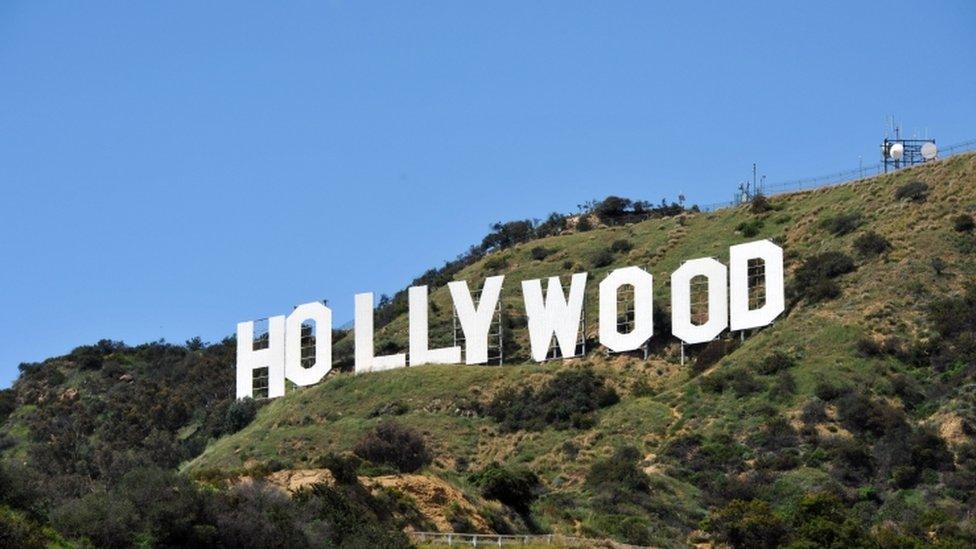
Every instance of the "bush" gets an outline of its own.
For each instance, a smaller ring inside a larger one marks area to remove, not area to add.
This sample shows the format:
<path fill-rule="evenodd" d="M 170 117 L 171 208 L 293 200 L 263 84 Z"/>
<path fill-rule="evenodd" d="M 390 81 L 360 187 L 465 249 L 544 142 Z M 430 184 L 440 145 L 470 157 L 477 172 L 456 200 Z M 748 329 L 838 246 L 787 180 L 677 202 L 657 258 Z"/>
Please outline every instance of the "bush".
<path fill-rule="evenodd" d="M 820 381 L 815 387 L 814 392 L 817 397 L 823 401 L 828 402 L 832 401 L 836 399 L 850 391 L 848 388 L 825 381 Z"/>
<path fill-rule="evenodd" d="M 821 226 L 835 236 L 843 236 L 854 232 L 857 228 L 863 224 L 863 219 L 860 213 L 853 212 L 851 213 L 846 213 L 826 218 L 821 221 Z"/>
<path fill-rule="evenodd" d="M 375 407 L 368 415 L 369 418 L 372 418 L 384 416 L 399 416 L 408 412 L 410 407 L 398 400 L 387 402 Z"/>
<path fill-rule="evenodd" d="M 727 389 L 732 389 L 736 396 L 741 398 L 760 391 L 765 388 L 764 384 L 758 380 L 749 372 L 742 369 L 731 371 L 718 371 L 708 376 L 704 377 L 701 381 L 701 385 L 704 390 L 715 393 L 719 393 L 723 392 Z"/>
<path fill-rule="evenodd" d="M 873 257 L 889 251 L 892 247 L 890 242 L 882 236 L 874 232 L 868 232 L 855 239 L 854 244 L 854 248 L 857 253 L 863 257 Z"/>
<path fill-rule="evenodd" d="M 535 260 L 543 260 L 554 252 L 553 250 L 546 248 L 542 246 L 535 246 L 530 251 L 531 258 Z"/>
<path fill-rule="evenodd" d="M 97 546 L 106 547 L 127 547 L 133 545 L 137 526 L 137 509 L 129 502 L 104 492 L 97 492 L 87 495 L 83 499 L 71 500 L 52 511 L 51 518 L 52 524 L 60 531 L 72 537 L 87 538 Z"/>
<path fill-rule="evenodd" d="M 759 214 L 764 213 L 773 209 L 767 197 L 762 194 L 757 194 L 750 200 L 750 209 L 752 213 Z"/>
<path fill-rule="evenodd" d="M 339 455 L 331 452 L 317 460 L 317 466 L 329 469 L 338 484 L 354 484 L 358 481 L 357 472 L 361 463 L 358 457 L 354 455 Z"/>
<path fill-rule="evenodd" d="M 617 393 L 605 384 L 605 379 L 587 368 L 580 370 L 565 370 L 558 373 L 543 386 L 536 390 L 526 386 L 519 390 L 512 388 L 500 391 L 487 405 L 487 413 L 507 431 L 525 430 L 541 430 L 552 427 L 558 429 L 589 427 L 593 422 L 592 411 L 612 405 L 619 401 Z"/>
<path fill-rule="evenodd" d="M 380 424 L 362 438 L 354 447 L 354 453 L 358 456 L 375 464 L 392 466 L 401 472 L 414 472 L 431 462 L 432 458 L 426 447 L 423 437 L 417 431 L 393 421 L 387 421 Z"/>
<path fill-rule="evenodd" d="M 797 387 L 795 379 L 789 371 L 780 371 L 777 375 L 771 390 L 771 397 L 782 399 L 791 395 L 795 394 Z"/>
<path fill-rule="evenodd" d="M 734 500 L 723 508 L 715 512 L 702 523 L 703 529 L 712 534 L 718 540 L 737 548 L 778 548 L 786 539 L 788 531 L 783 521 L 766 502 L 759 500 L 748 501 Z"/>
<path fill-rule="evenodd" d="M 729 384 L 737 397 L 744 397 L 763 390 L 765 386 L 763 382 L 757 379 L 748 371 L 740 369 L 733 372 L 730 376 Z"/>
<path fill-rule="evenodd" d="M 903 412 L 881 401 L 876 401 L 861 392 L 850 391 L 839 398 L 837 402 L 838 416 L 848 429 L 855 432 L 868 432 L 876 436 L 880 436 L 897 428 L 906 426 Z"/>
<path fill-rule="evenodd" d="M 623 239 L 618 239 L 612 243 L 610 248 L 613 253 L 623 253 L 628 252 L 633 248 L 633 244 L 629 240 Z"/>
<path fill-rule="evenodd" d="M 243 398 L 245 399 L 235 400 L 228 408 L 225 417 L 223 432 L 226 434 L 236 433 L 251 423 L 256 415 L 257 411 L 257 402 L 251 398 Z"/>
<path fill-rule="evenodd" d="M 612 456 L 594 462 L 591 466 L 585 481 L 587 487 L 599 492 L 613 492 L 618 493 L 643 492 L 649 490 L 650 478 L 637 465 L 641 457 L 640 452 L 632 446 L 626 446 L 617 449 Z"/>
<path fill-rule="evenodd" d="M 764 221 L 761 219 L 754 219 L 740 223 L 736 228 L 744 237 L 753 237 L 757 235 L 764 226 Z"/>
<path fill-rule="evenodd" d="M 586 232 L 592 229 L 593 227 L 592 223 L 589 218 L 588 214 L 581 214 L 579 217 L 575 227 L 578 232 Z"/>
<path fill-rule="evenodd" d="M 875 338 L 868 336 L 862 336 L 856 343 L 857 355 L 866 358 L 877 357 L 884 354 L 884 350 L 881 343 L 878 342 Z"/>
<path fill-rule="evenodd" d="M 976 225 L 972 216 L 967 214 L 961 214 L 953 218 L 953 226 L 956 232 L 972 232 Z"/>
<path fill-rule="evenodd" d="M 794 366 L 794 360 L 789 355 L 782 351 L 777 350 L 772 353 L 763 360 L 756 368 L 757 372 L 762 375 L 771 375 L 790 368 Z"/>
<path fill-rule="evenodd" d="M 929 187 L 926 183 L 919 181 L 913 181 L 901 186 L 896 190 L 894 195 L 897 200 L 905 200 L 915 202 L 924 202 L 928 196 Z"/>
<path fill-rule="evenodd" d="M 590 261 L 593 268 L 600 268 L 608 266 L 612 264 L 614 259 L 613 253 L 609 250 L 605 249 L 601 249 L 594 254 Z"/>
<path fill-rule="evenodd" d="M 16 394 L 13 389 L 0 389 L 0 424 L 2 424 L 6 419 L 17 407 L 16 400 Z"/>
<path fill-rule="evenodd" d="M 814 425 L 826 421 L 828 417 L 825 405 L 823 401 L 818 398 L 809 401 L 801 408 L 801 421 L 807 425 Z"/>
<path fill-rule="evenodd" d="M 843 252 L 829 251 L 807 257 L 794 274 L 794 293 L 799 297 L 805 298 L 811 302 L 816 302 L 836 298 L 840 292 L 839 286 L 832 280 L 837 277 L 853 271 L 855 267 L 853 260 Z"/>
<path fill-rule="evenodd" d="M 541 486 L 538 476 L 526 469 L 511 469 L 493 462 L 482 470 L 472 474 L 469 478 L 474 485 L 480 488 L 482 496 L 499 501 L 521 513 L 527 512 L 531 504 L 538 497 L 538 490 Z"/>
<path fill-rule="evenodd" d="M 40 549 L 50 546 L 55 546 L 47 537 L 42 529 L 27 518 L 18 515 L 5 508 L 0 506 L 0 547 L 4 547 L 28 549 Z"/>
<path fill-rule="evenodd" d="M 492 272 L 496 272 L 508 266 L 508 258 L 506 255 L 498 254 L 493 254 L 485 259 L 483 265 L 486 270 Z"/>

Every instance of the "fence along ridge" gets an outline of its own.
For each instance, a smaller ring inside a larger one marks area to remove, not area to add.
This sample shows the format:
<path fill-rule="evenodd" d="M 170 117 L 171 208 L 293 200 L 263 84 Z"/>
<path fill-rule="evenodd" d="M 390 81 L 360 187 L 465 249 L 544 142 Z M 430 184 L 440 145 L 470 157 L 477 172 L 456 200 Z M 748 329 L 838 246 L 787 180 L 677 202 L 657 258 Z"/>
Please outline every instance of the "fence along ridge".
<path fill-rule="evenodd" d="M 870 165 L 841 171 L 825 175 L 783 181 L 763 186 L 767 197 L 794 192 L 826 188 L 843 184 L 856 182 L 883 175 L 881 162 Z M 944 160 L 962 154 L 976 150 L 976 140 L 970 140 L 955 144 L 940 150 L 938 158 L 933 161 Z M 726 201 L 708 204 L 700 207 L 704 211 L 712 211 L 741 204 L 735 201 Z M 913 166 L 907 166 L 898 170 L 908 168 Z"/>

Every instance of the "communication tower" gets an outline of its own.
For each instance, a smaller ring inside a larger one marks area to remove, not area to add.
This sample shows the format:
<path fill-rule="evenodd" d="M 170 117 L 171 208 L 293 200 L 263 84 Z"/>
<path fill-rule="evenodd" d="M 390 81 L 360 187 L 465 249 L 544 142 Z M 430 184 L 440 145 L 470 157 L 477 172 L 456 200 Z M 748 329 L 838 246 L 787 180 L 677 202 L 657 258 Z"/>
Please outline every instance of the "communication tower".
<path fill-rule="evenodd" d="M 900 128 L 892 121 L 890 125 L 894 138 L 886 135 L 881 146 L 882 161 L 885 173 L 905 167 L 916 165 L 937 158 L 938 150 L 934 139 L 902 138 Z"/>

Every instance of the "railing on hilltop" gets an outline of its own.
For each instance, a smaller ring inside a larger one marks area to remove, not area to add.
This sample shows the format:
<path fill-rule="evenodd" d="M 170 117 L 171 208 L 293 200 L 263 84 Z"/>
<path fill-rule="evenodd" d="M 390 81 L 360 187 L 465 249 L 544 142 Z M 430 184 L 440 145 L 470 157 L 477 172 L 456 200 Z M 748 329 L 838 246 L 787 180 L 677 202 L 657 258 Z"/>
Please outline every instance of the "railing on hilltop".
<path fill-rule="evenodd" d="M 765 196 L 770 196 L 788 193 L 829 187 L 858 181 L 883 174 L 883 164 L 879 163 L 820 176 L 786 181 L 764 185 Z M 976 140 L 971 140 L 940 149 L 938 159 L 942 160 L 960 154 L 976 150 Z M 713 211 L 724 208 L 739 205 L 740 203 L 732 201 L 708 204 L 700 207 L 702 211 Z"/>
<path fill-rule="evenodd" d="M 564 547 L 595 547 L 627 548 L 640 547 L 615 542 L 608 540 L 597 540 L 554 534 L 532 535 L 478 534 L 427 532 L 415 532 L 406 532 L 415 543 L 427 543 L 447 545 L 468 545 L 474 547 L 483 547 L 511 545 L 526 545 L 530 544 L 543 545 L 558 545 Z"/>

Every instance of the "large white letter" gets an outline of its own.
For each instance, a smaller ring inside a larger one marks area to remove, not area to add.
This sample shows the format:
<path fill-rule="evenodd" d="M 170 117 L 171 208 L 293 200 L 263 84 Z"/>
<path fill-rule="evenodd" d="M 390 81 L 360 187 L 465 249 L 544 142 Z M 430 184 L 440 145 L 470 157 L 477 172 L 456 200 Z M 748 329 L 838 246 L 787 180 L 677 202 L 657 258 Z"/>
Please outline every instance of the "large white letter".
<path fill-rule="evenodd" d="M 709 258 L 701 258 L 686 262 L 671 275 L 672 309 L 672 323 L 674 336 L 689 344 L 707 342 L 718 336 L 728 326 L 727 287 L 727 268 L 715 259 Z M 697 276 L 705 276 L 708 280 L 708 321 L 701 325 L 696 325 L 691 322 L 691 295 L 690 281 Z"/>
<path fill-rule="evenodd" d="M 331 370 L 332 364 L 331 350 L 332 334 L 332 311 L 320 301 L 298 305 L 286 319 L 285 372 L 285 377 L 299 386 L 308 386 L 318 383 Z M 315 362 L 308 368 L 302 367 L 302 323 L 312 319 L 315 323 Z"/>
<path fill-rule="evenodd" d="M 428 290 L 427 286 L 409 287 L 408 293 L 409 309 L 409 357 L 411 366 L 431 363 L 436 364 L 458 364 L 461 360 L 461 348 L 457 346 L 435 349 L 428 349 Z"/>
<path fill-rule="evenodd" d="M 403 353 L 383 356 L 374 356 L 374 337 L 373 330 L 374 322 L 373 297 L 372 293 L 355 294 L 355 322 L 354 326 L 355 334 L 355 372 L 360 373 L 393 369 L 406 366 L 406 358 Z"/>
<path fill-rule="evenodd" d="M 237 323 L 237 363 L 236 370 L 237 374 L 236 391 L 238 399 L 253 397 L 253 371 L 260 368 L 268 368 L 268 398 L 275 398 L 285 395 L 285 316 L 276 316 L 268 319 L 268 345 L 267 349 L 253 350 L 254 321 Z"/>
<path fill-rule="evenodd" d="M 526 309 L 532 354 L 534 360 L 541 362 L 545 360 L 551 340 L 554 333 L 563 356 L 574 356 L 584 298 L 587 273 L 579 273 L 572 275 L 569 299 L 566 299 L 558 277 L 550 277 L 544 299 L 540 279 L 527 280 L 522 282 L 523 295 Z"/>
<path fill-rule="evenodd" d="M 501 292 L 504 276 L 498 276 L 488 277 L 484 282 L 477 309 L 474 304 L 466 281 L 453 281 L 448 284 L 458 319 L 461 325 L 465 340 L 465 363 L 470 364 L 483 364 L 488 362 L 488 334 Z"/>
<path fill-rule="evenodd" d="M 599 285 L 599 334 L 601 344 L 616 352 L 623 352 L 638 349 L 653 335 L 653 276 L 642 269 L 632 266 L 612 271 Z M 618 315 L 617 296 L 619 288 L 624 285 L 631 285 L 634 289 L 634 327 L 629 333 L 623 334 L 618 331 L 617 322 Z"/>
<path fill-rule="evenodd" d="M 743 330 L 768 325 L 785 310 L 783 259 L 783 249 L 768 240 L 762 240 L 730 247 L 730 325 L 732 330 Z M 749 310 L 749 260 L 762 259 L 764 267 L 765 303 L 761 308 Z"/>

